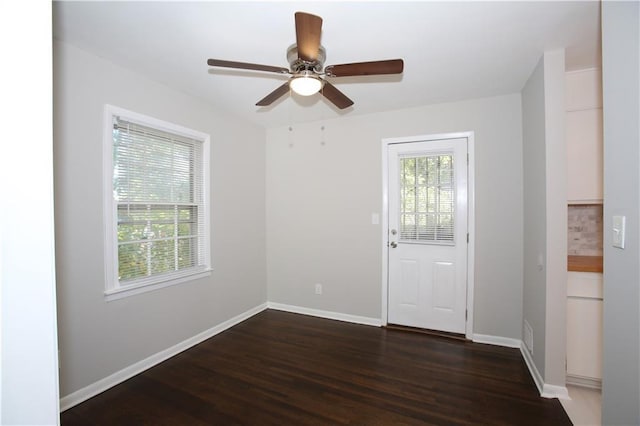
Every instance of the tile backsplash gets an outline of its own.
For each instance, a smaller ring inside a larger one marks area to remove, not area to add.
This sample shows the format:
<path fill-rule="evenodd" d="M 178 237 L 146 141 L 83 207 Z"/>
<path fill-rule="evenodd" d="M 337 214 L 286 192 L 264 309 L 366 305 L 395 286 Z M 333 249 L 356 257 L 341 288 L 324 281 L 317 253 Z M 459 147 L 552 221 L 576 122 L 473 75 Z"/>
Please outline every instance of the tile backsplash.
<path fill-rule="evenodd" d="M 603 205 L 568 205 L 568 255 L 599 256 L 603 255 Z"/>

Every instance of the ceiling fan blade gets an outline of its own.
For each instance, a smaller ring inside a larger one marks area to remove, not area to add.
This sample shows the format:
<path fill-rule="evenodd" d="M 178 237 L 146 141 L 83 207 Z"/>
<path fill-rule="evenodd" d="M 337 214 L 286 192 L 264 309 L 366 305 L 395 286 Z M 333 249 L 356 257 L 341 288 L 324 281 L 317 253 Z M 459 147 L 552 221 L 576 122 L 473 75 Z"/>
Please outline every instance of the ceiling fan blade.
<path fill-rule="evenodd" d="M 395 59 L 391 60 L 387 60 L 366 62 L 332 65 L 325 67 L 325 72 L 328 76 L 337 77 L 371 75 L 396 74 L 402 73 L 403 71 L 404 64 L 402 59 Z"/>
<path fill-rule="evenodd" d="M 256 106 L 266 106 L 271 105 L 275 101 L 285 94 L 289 92 L 289 82 L 287 81 L 265 97 L 256 104 Z"/>
<path fill-rule="evenodd" d="M 223 60 L 213 59 L 208 59 L 207 64 L 210 66 L 222 67 L 227 68 L 243 69 L 261 71 L 271 72 L 284 74 L 288 74 L 289 70 L 285 68 L 273 66 L 257 64 Z"/>
<path fill-rule="evenodd" d="M 337 107 L 340 109 L 344 109 L 354 104 L 354 102 L 345 95 L 329 82 L 325 80 L 323 87 L 321 90 L 322 95 L 330 101 Z"/>
<path fill-rule="evenodd" d="M 315 15 L 302 12 L 295 12 L 296 40 L 298 53 L 298 57 L 303 60 L 309 62 L 314 62 L 317 58 L 320 45 L 320 40 L 322 24 L 322 18 Z"/>

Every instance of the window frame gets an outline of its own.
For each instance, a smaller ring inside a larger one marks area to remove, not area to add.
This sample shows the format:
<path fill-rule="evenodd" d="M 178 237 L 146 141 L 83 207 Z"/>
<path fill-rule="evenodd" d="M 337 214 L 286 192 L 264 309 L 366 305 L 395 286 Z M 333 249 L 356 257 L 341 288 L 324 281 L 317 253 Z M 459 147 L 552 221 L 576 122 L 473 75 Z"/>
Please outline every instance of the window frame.
<path fill-rule="evenodd" d="M 114 300 L 210 276 L 212 268 L 211 261 L 210 194 L 210 136 L 205 133 L 105 103 L 103 125 L 103 197 L 105 288 L 104 294 L 106 301 Z M 200 164 L 200 168 L 202 175 L 202 212 L 197 212 L 203 216 L 203 245 L 204 249 L 203 258 L 203 265 L 190 272 L 169 273 L 137 279 L 133 284 L 121 285 L 118 276 L 118 204 L 114 199 L 113 176 L 113 120 L 115 116 L 127 121 L 196 140 L 202 144 Z"/>

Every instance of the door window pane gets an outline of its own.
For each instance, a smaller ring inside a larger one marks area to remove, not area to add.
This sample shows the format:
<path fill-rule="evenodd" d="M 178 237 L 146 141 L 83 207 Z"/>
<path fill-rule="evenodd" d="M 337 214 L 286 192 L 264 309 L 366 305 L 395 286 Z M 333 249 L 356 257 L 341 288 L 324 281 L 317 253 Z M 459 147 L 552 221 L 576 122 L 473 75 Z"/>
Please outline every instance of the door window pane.
<path fill-rule="evenodd" d="M 455 190 L 453 159 L 453 154 L 437 154 L 439 155 L 400 157 L 400 182 L 401 186 L 400 195 L 400 239 L 404 241 L 450 243 L 454 242 Z"/>

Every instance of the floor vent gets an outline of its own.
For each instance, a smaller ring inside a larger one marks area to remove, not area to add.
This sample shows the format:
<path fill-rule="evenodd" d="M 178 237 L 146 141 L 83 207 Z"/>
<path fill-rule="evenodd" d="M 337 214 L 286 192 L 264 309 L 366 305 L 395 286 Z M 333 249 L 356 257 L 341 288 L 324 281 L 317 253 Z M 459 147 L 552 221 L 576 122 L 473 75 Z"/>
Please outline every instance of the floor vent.
<path fill-rule="evenodd" d="M 525 320 L 524 321 L 524 341 L 525 345 L 531 354 L 533 355 L 533 331 L 529 323 Z"/>

